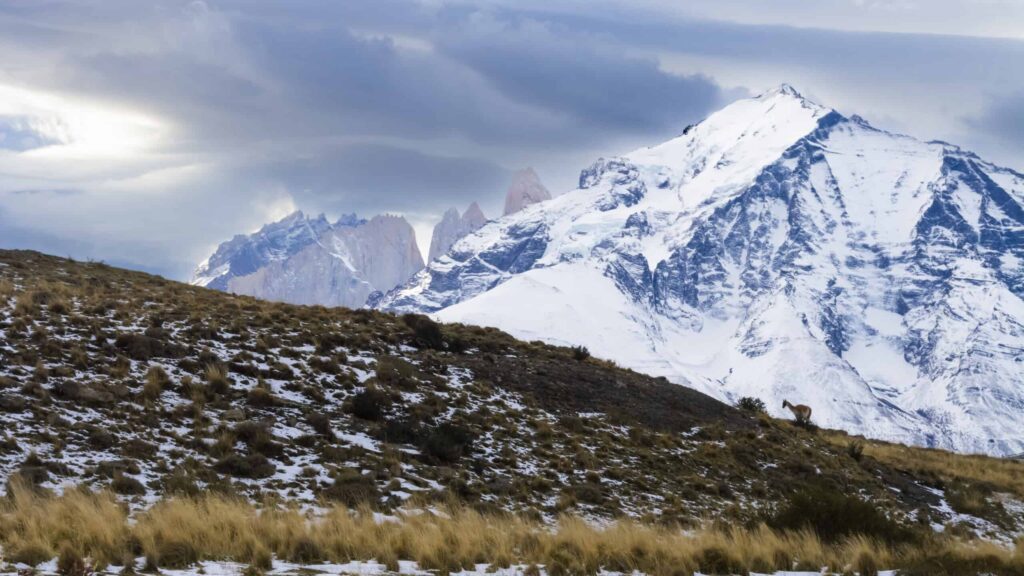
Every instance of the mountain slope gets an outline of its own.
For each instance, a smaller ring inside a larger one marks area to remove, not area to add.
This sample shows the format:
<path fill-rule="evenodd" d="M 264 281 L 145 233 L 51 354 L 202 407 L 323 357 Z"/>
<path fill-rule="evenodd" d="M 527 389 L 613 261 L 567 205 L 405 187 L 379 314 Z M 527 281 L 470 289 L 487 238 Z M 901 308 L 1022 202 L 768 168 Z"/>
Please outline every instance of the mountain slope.
<path fill-rule="evenodd" d="M 493 329 L 432 323 L 422 317 L 402 318 L 370 310 L 293 306 L 189 286 L 134 272 L 31 253 L 0 251 L 0 477 L 16 476 L 50 490 L 71 484 L 111 488 L 136 507 L 163 495 L 214 491 L 262 500 L 271 494 L 296 503 L 322 499 L 392 509 L 415 497 L 420 506 L 453 498 L 479 507 L 527 511 L 549 520 L 568 510 L 603 519 L 623 514 L 696 524 L 705 519 L 752 520 L 793 492 L 810 488 L 859 494 L 895 519 L 921 528 L 957 524 L 970 531 L 1010 538 L 1023 523 L 1019 463 L 967 458 L 933 451 L 909 450 L 915 465 L 891 464 L 886 454 L 900 447 L 868 446 L 878 458 L 849 449 L 848 441 L 737 410 L 693 390 L 585 357 L 568 349 L 523 342 Z M 961 511 L 953 495 L 981 494 Z"/>
<path fill-rule="evenodd" d="M 212 257 L 197 269 L 192 284 L 289 303 L 361 307 L 372 294 L 389 290 L 407 279 L 424 266 L 412 227 L 401 217 L 385 215 L 366 220 L 358 219 L 353 215 L 344 217 L 331 225 L 323 215 L 309 219 L 299 211 L 278 222 L 266 225 L 258 232 L 248 236 L 240 235 L 221 245 Z"/>
<path fill-rule="evenodd" d="M 881 438 L 1006 455 L 1024 450 L 1024 430 L 1015 424 L 1024 396 L 1018 377 L 1024 344 L 1022 288 L 1024 233 L 1024 177 L 943 142 L 925 142 L 875 129 L 863 121 L 810 102 L 790 87 L 731 104 L 667 143 L 596 163 L 582 172 L 578 189 L 486 225 L 380 302 L 388 310 L 435 312 L 443 320 L 496 326 L 523 338 L 584 345 L 599 356 L 688 385 L 730 402 L 741 396 L 762 397 L 780 415 L 782 399 L 811 404 L 817 422 Z"/>

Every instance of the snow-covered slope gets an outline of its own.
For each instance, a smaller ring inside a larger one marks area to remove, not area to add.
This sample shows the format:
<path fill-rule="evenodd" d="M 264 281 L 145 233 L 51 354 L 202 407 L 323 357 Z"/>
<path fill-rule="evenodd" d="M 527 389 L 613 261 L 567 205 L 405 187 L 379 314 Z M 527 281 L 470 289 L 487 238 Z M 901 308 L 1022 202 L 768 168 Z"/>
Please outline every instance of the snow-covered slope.
<path fill-rule="evenodd" d="M 192 284 L 288 303 L 362 307 L 372 294 L 387 291 L 409 278 L 424 266 L 412 227 L 402 217 L 385 215 L 366 220 L 345 216 L 332 225 L 323 216 L 308 218 L 299 211 L 279 221 L 265 226 L 255 234 L 238 236 L 220 246 L 213 256 L 197 268 Z"/>
<path fill-rule="evenodd" d="M 956 146 L 889 133 L 811 102 L 784 85 L 755 98 L 735 102 L 665 144 L 598 161 L 581 174 L 578 189 L 487 224 L 380 302 L 385 309 L 435 312 L 440 319 L 498 326 L 522 338 L 585 345 L 596 355 L 697 388 L 725 400 L 757 395 L 779 415 L 783 399 L 812 405 L 816 422 L 878 437 L 963 450 L 1005 454 L 1024 452 L 1024 429 L 1016 423 L 1024 398 L 1021 376 L 1024 349 L 1024 175 L 991 164 Z"/>

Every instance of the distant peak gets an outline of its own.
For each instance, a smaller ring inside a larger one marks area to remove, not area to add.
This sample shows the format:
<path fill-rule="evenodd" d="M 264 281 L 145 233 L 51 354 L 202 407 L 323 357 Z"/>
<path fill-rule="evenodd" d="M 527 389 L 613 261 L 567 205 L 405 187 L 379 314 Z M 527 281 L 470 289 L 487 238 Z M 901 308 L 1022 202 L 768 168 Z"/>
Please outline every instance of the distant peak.
<path fill-rule="evenodd" d="M 762 96 L 784 95 L 799 98 L 804 98 L 802 94 L 798 90 L 788 83 L 783 83 L 765 92 Z"/>
<path fill-rule="evenodd" d="M 477 202 L 472 202 L 465 211 L 462 216 L 463 219 L 474 219 L 478 218 L 481 219 L 486 220 L 483 212 Z"/>
<path fill-rule="evenodd" d="M 531 166 L 515 172 L 510 186 L 507 190 L 504 215 L 508 215 L 516 212 L 531 204 L 551 199 L 550 193 L 543 184 L 537 174 Z"/>

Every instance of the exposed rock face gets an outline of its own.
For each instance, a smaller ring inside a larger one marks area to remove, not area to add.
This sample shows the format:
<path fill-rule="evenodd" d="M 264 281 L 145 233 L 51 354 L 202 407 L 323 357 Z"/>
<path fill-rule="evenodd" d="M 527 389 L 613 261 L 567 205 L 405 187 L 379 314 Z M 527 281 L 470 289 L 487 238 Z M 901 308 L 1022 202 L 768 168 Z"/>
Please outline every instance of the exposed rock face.
<path fill-rule="evenodd" d="M 551 194 L 541 182 L 535 171 L 531 167 L 515 172 L 512 183 L 507 191 L 504 210 L 506 216 L 520 211 L 527 206 L 540 202 L 551 199 Z"/>
<path fill-rule="evenodd" d="M 487 221 L 486 217 L 476 202 L 473 202 L 461 216 L 454 207 L 446 211 L 441 221 L 434 227 L 429 252 L 428 261 L 434 260 L 447 252 L 456 241 L 482 227 Z"/>
<path fill-rule="evenodd" d="M 272 262 L 288 258 L 314 242 L 332 227 L 324 215 L 309 219 L 302 211 L 297 211 L 279 221 L 264 225 L 259 231 L 248 235 L 240 234 L 220 245 L 211 257 L 197 267 L 191 280 L 192 284 L 222 290 L 226 289 L 229 281 L 233 278 L 250 274 Z M 339 220 L 335 226 L 356 225 L 363 223 L 352 214 Z"/>
<path fill-rule="evenodd" d="M 252 236 L 238 236 L 221 246 L 208 263 L 198 269 L 193 283 L 240 294 L 289 303 L 357 307 L 363 306 L 371 294 L 388 290 L 406 280 L 424 266 L 416 243 L 413 229 L 404 218 L 395 216 L 377 216 L 368 221 L 349 216 L 330 226 L 322 215 L 312 220 L 298 212 L 277 223 L 268 225 Z"/>
<path fill-rule="evenodd" d="M 646 373 L 662 375 L 731 402 L 743 396 L 761 397 L 781 417 L 783 399 L 810 405 L 818 424 L 887 439 L 1002 455 L 1024 452 L 1024 429 L 1019 424 L 1024 398 L 1020 367 L 1024 361 L 1024 174 L 989 163 L 968 151 L 943 142 L 925 142 L 874 128 L 863 120 L 811 102 L 786 85 L 760 96 L 736 102 L 663 144 L 597 162 L 582 172 L 576 191 L 488 223 L 379 302 L 387 310 L 434 312 L 442 320 L 496 326 L 521 338 L 587 346 L 592 353 Z"/>

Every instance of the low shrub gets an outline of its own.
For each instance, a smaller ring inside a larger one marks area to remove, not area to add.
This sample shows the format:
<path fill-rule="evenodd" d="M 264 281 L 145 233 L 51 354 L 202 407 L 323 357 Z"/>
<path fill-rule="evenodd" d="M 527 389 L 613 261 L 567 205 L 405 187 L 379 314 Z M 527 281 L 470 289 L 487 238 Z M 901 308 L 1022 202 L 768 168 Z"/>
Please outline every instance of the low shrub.
<path fill-rule="evenodd" d="M 372 387 L 368 387 L 353 397 L 349 409 L 350 413 L 360 419 L 372 421 L 380 421 L 384 416 L 385 412 L 391 403 L 387 395 L 379 389 Z"/>
<path fill-rule="evenodd" d="M 261 454 L 255 454 L 241 455 L 233 453 L 225 456 L 218 460 L 214 467 L 219 472 L 236 477 L 255 479 L 265 478 L 273 475 L 276 471 L 276 466 L 265 456 Z"/>
<path fill-rule="evenodd" d="M 848 455 L 853 459 L 858 462 L 862 460 L 863 456 L 864 448 L 864 443 L 857 440 L 853 440 L 847 444 L 846 450 Z"/>
<path fill-rule="evenodd" d="M 323 489 L 321 495 L 328 500 L 340 503 L 353 508 L 363 504 L 375 504 L 381 495 L 375 481 L 371 475 L 365 475 L 354 469 L 345 468 L 338 472 L 332 485 Z"/>
<path fill-rule="evenodd" d="M 740 398 L 736 403 L 736 407 L 741 410 L 755 414 L 760 413 L 766 413 L 767 409 L 764 401 L 759 398 L 749 396 Z"/>
<path fill-rule="evenodd" d="M 145 486 L 138 480 L 133 477 L 120 473 L 115 473 L 113 480 L 111 482 L 111 488 L 115 493 L 123 495 L 143 495 L 147 492 Z"/>
<path fill-rule="evenodd" d="M 423 314 L 406 314 L 402 316 L 403 322 L 412 329 L 413 335 L 413 342 L 417 347 L 426 349 L 441 350 L 445 350 L 445 344 L 444 335 L 439 324 Z"/>
<path fill-rule="evenodd" d="M 874 505 L 859 498 L 826 488 L 812 487 L 798 492 L 790 496 L 784 506 L 768 519 L 768 525 L 776 529 L 792 531 L 813 530 L 823 541 L 833 543 L 849 535 L 861 535 L 891 544 L 905 543 L 916 540 L 915 534 L 889 518 Z"/>
<path fill-rule="evenodd" d="M 452 423 L 443 423 L 429 430 L 423 441 L 422 449 L 427 456 L 442 463 L 454 463 L 471 450 L 473 442 L 473 436 L 468 430 Z"/>

